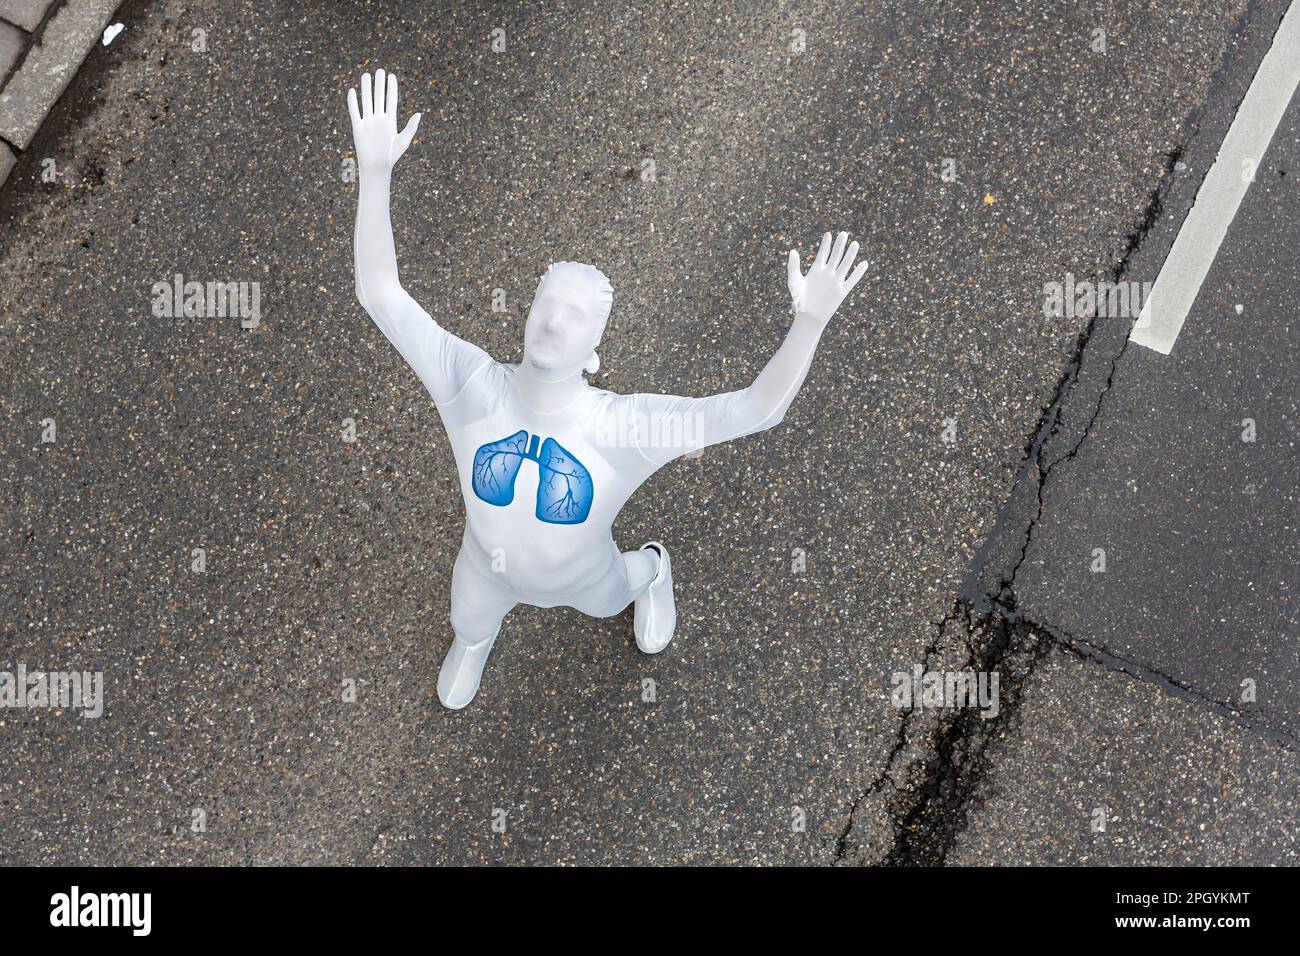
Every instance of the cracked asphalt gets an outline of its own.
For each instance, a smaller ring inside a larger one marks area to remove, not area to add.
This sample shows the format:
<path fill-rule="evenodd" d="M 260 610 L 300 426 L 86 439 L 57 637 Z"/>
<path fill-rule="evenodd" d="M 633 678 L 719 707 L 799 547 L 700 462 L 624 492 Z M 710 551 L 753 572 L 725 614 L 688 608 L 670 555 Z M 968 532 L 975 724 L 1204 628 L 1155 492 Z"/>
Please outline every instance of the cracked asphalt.
<path fill-rule="evenodd" d="M 1294 307 L 1288 284 L 1296 111 L 1286 120 L 1171 361 L 1126 347 L 1124 323 L 1043 314 L 1043 284 L 1071 274 L 1152 278 L 1285 5 L 1263 2 L 909 4 L 547 4 L 506 12 L 472 5 L 126 0 L 121 37 L 93 54 L 0 194 L 3 545 L 0 549 L 0 667 L 102 669 L 107 690 L 101 720 L 41 709 L 0 709 L 0 863 L 891 863 L 1294 862 L 1296 652 Z M 433 682 L 448 641 L 447 588 L 463 519 L 448 445 L 426 394 L 353 300 L 347 86 L 377 65 L 395 71 L 422 128 L 395 176 L 393 217 L 404 284 L 445 325 L 506 361 L 518 360 L 526 304 L 542 268 L 558 257 L 592 261 L 611 275 L 616 299 L 597 384 L 618 391 L 722 392 L 748 383 L 785 331 L 784 252 L 838 226 L 860 233 L 871 271 L 826 334 L 807 384 L 781 427 L 667 467 L 632 499 L 615 529 L 625 547 L 655 536 L 672 547 L 680 621 L 672 649 L 652 659 L 634 649 L 630 611 L 609 621 L 521 607 L 508 617 L 476 703 L 458 714 L 439 708 Z M 998 717 L 892 706 L 890 675 L 916 666 L 997 671 L 1004 692 Z M 260 283 L 262 320 L 155 318 L 150 287 L 173 276 Z M 1108 549 L 1105 576 L 1087 572 L 1092 547 Z M 1257 419 L 1259 442 L 1241 448 L 1244 417 Z M 1236 700 L 1244 677 L 1258 685 L 1251 705 Z"/>

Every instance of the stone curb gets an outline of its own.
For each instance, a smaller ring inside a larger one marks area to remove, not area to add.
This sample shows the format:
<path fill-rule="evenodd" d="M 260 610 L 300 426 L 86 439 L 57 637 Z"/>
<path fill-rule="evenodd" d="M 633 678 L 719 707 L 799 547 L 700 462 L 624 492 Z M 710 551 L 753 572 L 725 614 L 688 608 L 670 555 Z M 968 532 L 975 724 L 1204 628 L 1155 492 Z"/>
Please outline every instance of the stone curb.
<path fill-rule="evenodd" d="M 22 37 L 28 43 L 24 54 L 0 91 L 0 187 L 4 183 L 22 152 L 28 147 L 45 119 L 109 23 L 122 0 L 49 0 L 0 0 L 0 24 L 12 17 L 14 21 L 6 35 Z M 0 64 L 0 82 L 10 70 Z M 34 28 L 37 32 L 29 33 L 26 28 Z"/>

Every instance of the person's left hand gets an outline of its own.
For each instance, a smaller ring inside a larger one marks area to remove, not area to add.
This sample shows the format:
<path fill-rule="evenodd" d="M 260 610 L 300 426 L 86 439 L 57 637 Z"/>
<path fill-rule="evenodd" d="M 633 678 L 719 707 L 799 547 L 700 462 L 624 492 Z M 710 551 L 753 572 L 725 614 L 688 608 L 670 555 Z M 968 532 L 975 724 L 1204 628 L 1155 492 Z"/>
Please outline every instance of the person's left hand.
<path fill-rule="evenodd" d="M 790 250 L 788 261 L 788 285 L 796 314 L 807 314 L 823 324 L 828 322 L 848 294 L 859 282 L 867 270 L 868 264 L 865 260 L 850 272 L 859 250 L 859 243 L 855 241 L 849 245 L 847 232 L 840 232 L 832 244 L 832 235 L 828 232 L 823 237 L 819 251 L 807 275 L 802 274 L 798 250 Z"/>

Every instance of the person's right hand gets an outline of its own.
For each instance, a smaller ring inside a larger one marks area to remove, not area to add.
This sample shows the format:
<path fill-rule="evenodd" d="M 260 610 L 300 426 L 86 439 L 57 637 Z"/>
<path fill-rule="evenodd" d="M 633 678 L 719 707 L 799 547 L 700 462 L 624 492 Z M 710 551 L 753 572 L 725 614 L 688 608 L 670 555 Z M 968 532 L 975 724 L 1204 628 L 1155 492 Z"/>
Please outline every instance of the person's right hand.
<path fill-rule="evenodd" d="M 356 89 L 349 89 L 347 98 L 358 164 L 360 170 L 379 170 L 388 173 L 409 146 L 418 127 L 421 114 L 415 112 L 399 135 L 397 131 L 397 79 L 380 68 L 375 74 L 373 89 L 370 73 L 363 74 L 360 85 L 361 94 L 359 107 Z"/>

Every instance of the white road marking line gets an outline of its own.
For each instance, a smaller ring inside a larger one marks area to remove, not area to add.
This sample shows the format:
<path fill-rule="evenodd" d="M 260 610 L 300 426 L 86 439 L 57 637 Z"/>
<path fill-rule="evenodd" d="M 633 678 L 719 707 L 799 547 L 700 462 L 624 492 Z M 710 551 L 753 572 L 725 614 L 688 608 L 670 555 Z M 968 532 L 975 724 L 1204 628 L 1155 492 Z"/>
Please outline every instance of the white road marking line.
<path fill-rule="evenodd" d="M 1230 225 L 1292 97 L 1300 77 L 1300 1 L 1291 4 L 1249 88 L 1155 282 L 1130 335 L 1130 340 L 1165 355 L 1169 355 Z"/>

